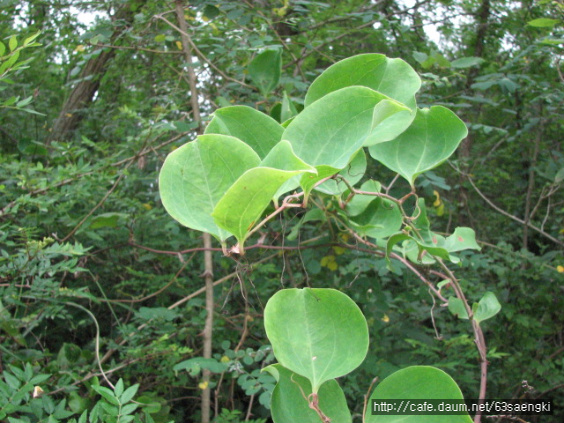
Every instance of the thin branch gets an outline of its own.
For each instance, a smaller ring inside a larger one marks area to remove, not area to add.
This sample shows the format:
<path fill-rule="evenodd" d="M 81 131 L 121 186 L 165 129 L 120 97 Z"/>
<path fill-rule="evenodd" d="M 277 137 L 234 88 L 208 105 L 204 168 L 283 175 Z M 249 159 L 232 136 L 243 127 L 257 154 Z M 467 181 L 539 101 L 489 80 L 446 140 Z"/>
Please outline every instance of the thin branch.
<path fill-rule="evenodd" d="M 523 225 L 526 225 L 548 239 L 557 244 L 564 247 L 564 242 L 557 239 L 540 228 L 533 225 L 529 222 L 525 222 L 525 221 L 507 212 L 496 205 L 487 197 L 482 193 L 475 184 L 470 176 L 466 174 L 463 174 L 476 192 L 488 205 L 501 214 Z"/>

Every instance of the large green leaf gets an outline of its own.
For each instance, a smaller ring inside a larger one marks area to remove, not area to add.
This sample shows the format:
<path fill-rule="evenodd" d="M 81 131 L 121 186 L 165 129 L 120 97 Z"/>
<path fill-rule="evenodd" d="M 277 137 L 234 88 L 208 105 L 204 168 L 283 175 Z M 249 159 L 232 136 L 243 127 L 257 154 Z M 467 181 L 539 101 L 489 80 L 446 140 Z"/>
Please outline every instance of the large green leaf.
<path fill-rule="evenodd" d="M 414 109 L 416 105 L 414 95 L 420 89 L 421 81 L 418 75 L 409 64 L 400 59 L 391 59 L 381 54 L 362 54 L 345 59 L 329 67 L 312 83 L 306 95 L 305 102 L 306 107 L 329 93 L 345 87 L 358 85 L 367 87 L 384 94 Z"/>
<path fill-rule="evenodd" d="M 425 414 L 410 409 L 411 405 L 434 400 L 451 400 L 450 404 L 462 403 L 464 398 L 457 384 L 448 374 L 441 370 L 430 366 L 413 366 L 398 371 L 387 377 L 376 387 L 370 398 L 365 417 L 365 423 L 472 423 L 472 420 L 468 414 L 450 415 L 438 412 L 431 414 Z M 395 414 L 383 412 L 374 415 L 373 401 L 384 401 L 388 404 L 394 404 L 396 409 L 405 410 L 410 414 Z"/>
<path fill-rule="evenodd" d="M 250 64 L 248 70 L 253 83 L 256 85 L 263 96 L 267 97 L 272 90 L 276 88 L 280 80 L 282 63 L 281 58 L 281 49 L 268 49 L 256 56 Z"/>
<path fill-rule="evenodd" d="M 264 370 L 276 377 L 277 383 L 272 394 L 271 405 L 271 412 L 274 423 L 320 423 L 320 417 L 314 410 L 309 407 L 308 397 L 312 392 L 311 383 L 305 378 L 287 369 L 279 364 L 269 365 Z M 320 387 L 318 394 L 319 409 L 334 422 L 350 423 L 352 418 L 343 392 L 336 380 L 329 380 Z"/>
<path fill-rule="evenodd" d="M 369 148 L 371 156 L 392 170 L 404 177 L 413 187 L 415 178 L 420 174 L 441 164 L 454 152 L 467 133 L 466 125 L 450 110 L 441 106 L 434 106 L 429 109 L 419 109 L 417 115 L 409 128 L 395 139 L 389 142 L 374 145 Z"/>
<path fill-rule="evenodd" d="M 262 215 L 266 208 L 283 184 L 296 175 L 309 171 L 309 169 L 288 171 L 266 167 L 256 167 L 245 172 L 225 193 L 218 202 L 212 213 L 213 218 L 216 225 L 234 235 L 238 239 L 240 252 L 244 252 L 244 243 L 250 230 L 262 219 Z"/>
<path fill-rule="evenodd" d="M 267 335 L 272 345 L 275 356 L 284 367 L 309 379 L 312 385 L 312 391 L 316 393 L 324 382 L 347 374 L 360 365 L 366 356 L 368 345 L 368 330 L 366 321 L 357 305 L 346 295 L 334 289 L 305 289 L 287 289 L 277 292 L 267 303 L 264 313 L 264 322 Z"/>
<path fill-rule="evenodd" d="M 247 106 L 233 106 L 218 109 L 214 113 L 212 119 L 206 128 L 205 134 L 219 134 L 230 135 L 238 138 L 251 146 L 260 157 L 264 158 L 268 153 L 281 139 L 284 128 L 272 118 L 257 110 Z"/>
<path fill-rule="evenodd" d="M 346 167 L 352 158 L 368 139 L 375 141 L 381 135 L 380 142 L 389 141 L 391 134 L 387 122 L 394 119 L 395 114 L 410 113 L 408 108 L 384 95 L 366 87 L 355 86 L 346 88 L 330 93 L 306 108 L 292 120 L 282 135 L 282 139 L 287 140 L 291 143 L 296 154 L 307 163 L 316 167 L 324 166 L 327 171 L 332 167 L 333 174 Z M 309 180 L 307 186 L 312 187 L 315 182 L 325 177 L 320 171 L 319 178 L 315 181 Z M 394 121 L 392 126 L 396 128 L 398 123 Z M 406 122 L 405 127 L 410 123 Z M 327 172 L 322 173 L 327 176 Z"/>
<path fill-rule="evenodd" d="M 159 187 L 162 203 L 169 214 L 183 225 L 193 229 L 210 233 L 222 241 L 228 238 L 231 234 L 218 226 L 212 216 L 212 212 L 229 187 L 246 171 L 260 164 L 260 159 L 253 149 L 239 139 L 230 136 L 220 135 L 203 135 L 198 137 L 196 141 L 188 143 L 169 154 L 164 163 L 159 176 Z"/>

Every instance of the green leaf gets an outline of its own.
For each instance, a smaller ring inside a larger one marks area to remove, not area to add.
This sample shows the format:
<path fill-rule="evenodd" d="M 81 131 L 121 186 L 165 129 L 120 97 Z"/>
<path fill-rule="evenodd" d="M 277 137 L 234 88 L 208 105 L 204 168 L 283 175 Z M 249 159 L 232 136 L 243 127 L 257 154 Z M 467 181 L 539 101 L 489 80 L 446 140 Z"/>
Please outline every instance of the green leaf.
<path fill-rule="evenodd" d="M 481 248 L 477 243 L 475 239 L 475 232 L 473 229 L 465 227 L 458 227 L 451 235 L 447 237 L 442 247 L 451 252 L 455 252 L 464 250 L 471 249 L 479 251 Z"/>
<path fill-rule="evenodd" d="M 10 56 L 5 62 L 0 65 L 0 75 L 4 74 L 4 72 L 10 69 L 17 61 L 19 59 L 20 51 L 17 51 Z"/>
<path fill-rule="evenodd" d="M 316 169 L 306 163 L 295 155 L 291 144 L 287 141 L 283 140 L 276 145 L 263 160 L 260 165 L 260 167 L 268 167 L 281 170 L 290 171 L 303 171 L 293 176 L 281 185 L 277 190 L 273 197 L 275 201 L 283 194 L 300 186 L 300 175 L 304 172 L 315 174 L 317 174 Z"/>
<path fill-rule="evenodd" d="M 328 94 L 305 109 L 293 119 L 282 135 L 282 139 L 287 140 L 291 143 L 296 154 L 307 163 L 316 167 L 320 176 L 314 181 L 310 180 L 307 186 L 312 187 L 314 183 L 346 167 L 353 156 L 366 143 L 383 142 L 393 138 L 410 123 L 404 120 L 404 127 L 399 126 L 395 116 L 400 114 L 403 118 L 410 113 L 407 107 L 390 99 L 384 95 L 366 87 L 355 86 L 341 89 Z M 325 171 L 321 172 L 320 166 L 325 166 Z"/>
<path fill-rule="evenodd" d="M 121 394 L 119 399 L 122 404 L 125 404 L 129 402 L 136 394 L 140 385 L 138 384 L 134 384 L 128 388 Z"/>
<path fill-rule="evenodd" d="M 403 177 L 413 186 L 415 180 L 418 175 L 443 163 L 456 149 L 467 133 L 466 125 L 450 110 L 441 106 L 434 106 L 429 109 L 422 109 L 418 110 L 416 118 L 408 129 L 392 141 L 374 145 L 369 148 L 371 156 L 392 170 L 398 173 Z"/>
<path fill-rule="evenodd" d="M 208 125 L 205 131 L 206 134 L 220 134 L 233 136 L 241 140 L 246 143 L 263 159 L 268 153 L 281 139 L 284 128 L 273 119 L 265 114 L 247 106 L 232 106 L 219 109 L 214 112 L 213 118 Z"/>
<path fill-rule="evenodd" d="M 92 385 L 92 389 L 93 389 L 112 405 L 119 406 L 119 402 L 117 398 L 115 396 L 112 390 L 109 389 L 105 387 L 98 385 Z"/>
<path fill-rule="evenodd" d="M 220 10 L 216 7 L 208 4 L 204 8 L 203 14 L 207 19 L 211 20 L 218 16 L 220 14 Z"/>
<path fill-rule="evenodd" d="M 253 83 L 258 87 L 262 95 L 266 97 L 276 88 L 280 80 L 282 64 L 281 55 L 281 49 L 268 49 L 256 56 L 250 64 L 248 70 Z"/>
<path fill-rule="evenodd" d="M 288 171 L 266 167 L 257 167 L 247 171 L 228 189 L 218 202 L 212 213 L 213 218 L 216 225 L 234 235 L 238 239 L 240 252 L 244 252 L 244 244 L 250 230 L 261 220 L 263 212 L 281 187 L 294 176 L 309 170 L 300 170 Z"/>
<path fill-rule="evenodd" d="M 0 41 L 0 57 L 3 56 L 6 50 L 6 48 L 5 44 Z"/>
<path fill-rule="evenodd" d="M 552 28 L 559 23 L 560 23 L 560 21 L 556 19 L 546 18 L 537 18 L 539 19 L 535 19 L 528 22 L 527 25 L 534 27 L 541 28 Z"/>
<path fill-rule="evenodd" d="M 16 49 L 18 44 L 17 39 L 18 38 L 14 35 L 10 37 L 8 44 L 10 51 L 12 52 Z"/>
<path fill-rule="evenodd" d="M 320 416 L 309 406 L 307 398 L 312 392 L 311 383 L 305 378 L 287 369 L 279 364 L 267 366 L 264 370 L 272 374 L 277 380 L 277 384 L 272 394 L 271 405 L 271 412 L 274 423 L 320 423 Z M 343 392 L 336 380 L 329 380 L 320 387 L 318 394 L 319 406 L 320 410 L 334 422 L 345 423 L 350 423 L 352 418 Z"/>
<path fill-rule="evenodd" d="M 469 415 L 452 415 L 440 414 L 430 415 L 414 414 L 410 415 L 406 414 L 395 415 L 384 413 L 372 414 L 372 401 L 399 400 L 398 407 L 402 400 L 413 400 L 417 401 L 437 399 L 463 401 L 464 397 L 457 384 L 448 374 L 441 370 L 430 366 L 413 366 L 398 371 L 384 379 L 375 389 L 370 398 L 365 417 L 365 423 L 473 423 Z"/>
<path fill-rule="evenodd" d="M 350 219 L 356 232 L 362 236 L 368 236 L 373 238 L 380 239 L 387 237 L 395 233 L 401 228 L 402 222 L 402 214 L 399 206 L 390 200 L 377 197 L 373 199 L 364 212 Z"/>
<path fill-rule="evenodd" d="M 361 180 L 366 172 L 367 164 L 366 155 L 363 149 L 360 149 L 353 157 L 348 165 L 337 174 L 342 178 L 328 180 L 315 188 L 315 191 L 322 192 L 331 195 L 338 195 L 343 193 L 349 189 L 349 186 L 353 186 Z M 347 181 L 346 184 L 343 179 Z"/>
<path fill-rule="evenodd" d="M 119 398 L 122 394 L 124 390 L 124 384 L 122 379 L 120 378 L 114 387 L 114 395 Z"/>
<path fill-rule="evenodd" d="M 24 40 L 23 46 L 27 46 L 33 43 L 38 37 L 41 33 L 41 31 L 40 31 L 33 35 L 32 35 Z"/>
<path fill-rule="evenodd" d="M 228 238 L 231 234 L 216 225 L 212 216 L 212 212 L 229 187 L 247 170 L 256 166 L 260 163 L 260 158 L 248 145 L 236 138 L 223 135 L 201 135 L 196 141 L 188 143 L 169 154 L 164 163 L 159 176 L 159 186 L 162 203 L 169 214 L 183 225 L 193 229 L 211 233 L 222 241 Z"/>
<path fill-rule="evenodd" d="M 466 309 L 462 300 L 456 297 L 450 297 L 448 301 L 448 308 L 449 310 L 452 314 L 460 319 L 468 320 L 469 318 L 468 312 Z"/>
<path fill-rule="evenodd" d="M 346 210 L 349 216 L 355 216 L 359 215 L 364 212 L 371 202 L 375 199 L 375 195 L 363 194 L 356 194 L 347 205 Z M 381 189 L 381 185 L 378 181 L 372 180 L 367 180 L 361 185 L 360 190 L 365 192 L 372 193 L 380 193 Z"/>
<path fill-rule="evenodd" d="M 280 119 L 281 122 L 284 122 L 290 119 L 298 114 L 298 112 L 292 101 L 291 101 L 286 92 L 285 90 L 281 106 Z"/>
<path fill-rule="evenodd" d="M 478 66 L 484 62 L 485 60 L 479 57 L 462 57 L 464 58 L 457 59 L 451 62 L 451 66 L 454 68 L 466 68 L 476 66 Z"/>
<path fill-rule="evenodd" d="M 126 218 L 130 215 L 123 213 L 109 212 L 107 213 L 99 214 L 93 218 L 90 224 L 89 228 L 92 229 L 109 228 L 113 228 L 117 227 L 120 218 Z"/>
<path fill-rule="evenodd" d="M 494 293 L 490 292 L 486 292 L 480 300 L 478 304 L 474 304 L 473 309 L 474 319 L 479 323 L 482 321 L 489 319 L 495 316 L 501 309 L 501 305 L 497 299 Z"/>
<path fill-rule="evenodd" d="M 420 89 L 421 81 L 418 75 L 409 64 L 400 59 L 391 59 L 381 54 L 361 54 L 343 60 L 327 68 L 312 84 L 308 90 L 305 100 L 306 108 L 320 98 L 334 91 L 351 86 L 366 86 L 404 104 L 413 110 L 416 105 L 414 95 Z"/>
<path fill-rule="evenodd" d="M 347 205 L 346 210 L 350 223 L 357 233 L 361 235 L 379 239 L 387 237 L 395 233 L 401 228 L 402 222 L 402 214 L 397 204 L 387 199 L 367 194 L 356 194 Z M 372 180 L 368 180 L 362 184 L 359 191 L 379 193 L 381 186 L 379 182 Z"/>
<path fill-rule="evenodd" d="M 139 404 L 131 403 L 132 404 L 127 404 L 121 408 L 121 414 L 122 416 L 126 415 L 125 416 L 132 414 L 139 406 Z"/>
<path fill-rule="evenodd" d="M 310 380 L 313 392 L 317 393 L 324 382 L 347 374 L 360 365 L 366 356 L 368 345 L 368 330 L 366 321 L 359 308 L 347 295 L 333 289 L 303 288 L 305 289 L 287 289 L 277 292 L 267 303 L 264 313 L 264 322 L 267 335 L 272 345 L 275 357 L 286 368 Z"/>

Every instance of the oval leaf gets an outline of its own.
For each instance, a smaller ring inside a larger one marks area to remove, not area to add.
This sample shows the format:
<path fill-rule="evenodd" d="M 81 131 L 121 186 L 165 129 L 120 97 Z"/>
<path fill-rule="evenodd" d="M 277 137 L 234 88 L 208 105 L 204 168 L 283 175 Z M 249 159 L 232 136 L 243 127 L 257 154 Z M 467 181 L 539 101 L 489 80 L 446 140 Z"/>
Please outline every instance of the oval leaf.
<path fill-rule="evenodd" d="M 415 110 L 415 93 L 420 89 L 421 81 L 418 75 L 412 67 L 401 59 L 391 59 L 381 54 L 362 54 L 345 59 L 329 67 L 314 81 L 308 90 L 305 100 L 306 107 L 327 94 L 345 87 L 358 85 L 367 87 L 384 94 L 406 105 Z"/>
<path fill-rule="evenodd" d="M 277 292 L 268 302 L 264 312 L 265 328 L 276 358 L 284 367 L 309 379 L 312 385 L 312 391 L 316 393 L 324 382 L 347 374 L 360 365 L 366 356 L 368 345 L 368 330 L 366 321 L 357 305 L 346 295 L 334 289 L 305 289 L 288 289 Z"/>
<path fill-rule="evenodd" d="M 244 172 L 260 163 L 260 158 L 248 145 L 236 138 L 223 135 L 204 135 L 198 137 L 196 141 L 188 143 L 169 154 L 164 163 L 159 176 L 159 187 L 162 203 L 169 214 L 183 225 L 193 229 L 210 233 L 223 241 L 232 234 L 217 226 L 211 214 L 218 202 L 228 189 Z"/>
<path fill-rule="evenodd" d="M 450 110 L 441 106 L 433 106 L 432 108 L 418 110 L 417 115 L 409 128 L 395 139 L 389 142 L 373 145 L 369 150 L 372 157 L 380 162 L 390 169 L 398 173 L 403 177 L 413 186 L 415 178 L 420 174 L 437 166 L 444 162 L 456 149 L 468 132 L 465 124 Z"/>
<path fill-rule="evenodd" d="M 398 371 L 384 379 L 375 389 L 371 396 L 365 417 L 365 423 L 472 423 L 472 420 L 468 414 L 462 415 L 456 415 L 436 414 L 432 415 L 414 414 L 394 414 L 382 412 L 378 414 L 372 414 L 373 408 L 373 401 L 386 401 L 386 403 L 395 403 L 399 407 L 402 401 L 413 400 L 419 403 L 425 400 L 446 400 L 463 401 L 464 397 L 455 381 L 446 373 L 440 369 L 428 366 L 413 366 Z"/>

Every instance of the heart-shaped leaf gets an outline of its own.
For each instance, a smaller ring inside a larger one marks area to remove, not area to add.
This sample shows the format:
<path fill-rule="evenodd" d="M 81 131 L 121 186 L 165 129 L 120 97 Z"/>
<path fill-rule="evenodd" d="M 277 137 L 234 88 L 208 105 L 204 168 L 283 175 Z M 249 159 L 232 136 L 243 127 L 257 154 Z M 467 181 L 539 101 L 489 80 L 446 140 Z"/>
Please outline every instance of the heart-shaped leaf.
<path fill-rule="evenodd" d="M 403 407 L 407 404 L 418 404 L 425 401 L 440 400 L 451 400 L 453 404 L 462 404 L 464 399 L 463 395 L 455 381 L 444 371 L 430 366 L 413 366 L 398 371 L 387 377 L 376 387 L 370 398 L 364 421 L 368 423 L 472 423 L 472 420 L 468 414 L 451 415 L 444 413 L 437 412 L 431 415 L 411 410 L 409 406 Z M 379 403 L 385 402 L 396 406 L 394 412 L 401 411 L 397 414 L 380 410 L 374 406 L 374 402 Z M 378 414 L 373 414 L 374 410 Z M 401 413 L 402 409 L 406 411 Z"/>
<path fill-rule="evenodd" d="M 159 187 L 162 203 L 169 214 L 183 225 L 193 229 L 210 233 L 222 241 L 228 238 L 232 234 L 217 226 L 212 216 L 212 212 L 229 187 L 246 171 L 260 164 L 260 159 L 253 149 L 239 139 L 230 136 L 220 135 L 201 135 L 195 141 L 188 143 L 169 154 L 164 163 L 159 176 Z"/>
<path fill-rule="evenodd" d="M 263 369 L 275 377 L 277 384 L 272 394 L 271 407 L 271 412 L 274 423 L 320 423 L 320 417 L 314 410 L 309 407 L 308 396 L 313 392 L 309 380 L 287 369 L 279 364 L 274 364 Z M 333 422 L 350 423 L 352 418 L 343 392 L 336 380 L 329 380 L 321 386 L 318 393 L 319 409 Z"/>
<path fill-rule="evenodd" d="M 305 289 L 287 289 L 277 292 L 267 303 L 264 313 L 264 322 L 267 335 L 272 345 L 274 353 L 280 364 L 292 371 L 309 379 L 312 385 L 312 392 L 317 393 L 324 382 L 347 374 L 360 365 L 366 356 L 368 345 L 368 330 L 366 320 L 357 305 L 345 294 L 333 289 L 303 288 Z"/>
<path fill-rule="evenodd" d="M 443 163 L 456 149 L 467 133 L 466 125 L 450 110 L 441 106 L 434 106 L 429 109 L 419 109 L 417 115 L 409 128 L 392 141 L 371 146 L 369 150 L 372 157 L 380 162 L 390 169 L 398 173 L 403 177 L 413 186 L 415 179 L 418 175 Z"/>
<path fill-rule="evenodd" d="M 411 109 L 415 109 L 415 93 L 420 89 L 421 81 L 418 75 L 411 66 L 401 59 L 391 59 L 381 54 L 361 54 L 340 61 L 326 69 L 312 84 L 308 90 L 305 101 L 306 107 L 331 92 L 350 86 L 364 86 L 384 94 L 406 105 Z"/>
<path fill-rule="evenodd" d="M 233 106 L 218 109 L 214 113 L 212 119 L 206 128 L 205 134 L 220 134 L 233 136 L 248 144 L 261 158 L 264 158 L 268 153 L 281 139 L 284 128 L 273 119 L 265 114 L 257 110 L 247 106 Z"/>

